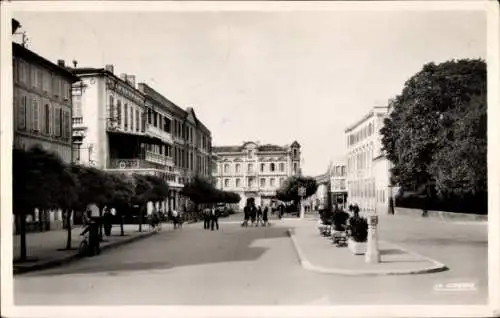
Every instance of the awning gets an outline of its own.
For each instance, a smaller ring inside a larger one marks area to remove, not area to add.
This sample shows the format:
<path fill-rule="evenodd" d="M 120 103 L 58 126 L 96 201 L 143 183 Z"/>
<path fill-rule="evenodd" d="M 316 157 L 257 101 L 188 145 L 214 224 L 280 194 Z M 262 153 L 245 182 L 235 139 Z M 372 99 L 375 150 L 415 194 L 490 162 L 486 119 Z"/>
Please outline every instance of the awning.
<path fill-rule="evenodd" d="M 109 130 L 108 128 L 107 133 L 110 135 L 129 137 L 135 138 L 142 142 L 148 143 L 149 142 L 159 143 L 163 142 L 160 138 L 148 134 L 135 132 L 126 132 L 119 130 Z"/>

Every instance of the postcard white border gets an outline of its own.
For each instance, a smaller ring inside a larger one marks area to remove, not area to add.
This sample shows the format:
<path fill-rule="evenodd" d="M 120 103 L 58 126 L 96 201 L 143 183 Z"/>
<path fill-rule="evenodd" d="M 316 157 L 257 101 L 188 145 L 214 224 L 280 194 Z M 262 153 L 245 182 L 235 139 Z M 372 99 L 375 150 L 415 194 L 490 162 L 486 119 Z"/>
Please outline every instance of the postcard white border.
<path fill-rule="evenodd" d="M 499 162 L 498 158 L 500 142 L 498 129 L 499 83 L 499 13 L 497 1 L 418 1 L 322 2 L 290 2 L 258 1 L 238 2 L 220 1 L 214 2 L 108 1 L 21 1 L 17 2 L 1 2 L 1 87 L 1 105 L 12 105 L 11 26 L 11 11 L 18 11 L 170 11 L 325 11 L 329 10 L 342 11 L 367 11 L 412 10 L 418 11 L 441 10 L 452 11 L 475 10 L 487 12 L 488 30 L 488 49 L 487 53 L 488 73 L 488 168 L 489 204 L 488 239 L 489 263 L 488 261 L 489 306 L 303 306 L 118 306 L 83 306 L 79 307 L 67 306 L 13 306 L 12 245 L 12 217 L 11 186 L 12 182 L 11 169 L 12 165 L 11 151 L 13 136 L 12 117 L 13 107 L 0 107 L 1 129 L 0 141 L 1 153 L 1 227 L 1 246 L 2 258 L 1 275 L 2 315 L 8 317 L 119 317 L 123 316 L 152 317 L 178 316 L 189 317 L 384 317 L 392 316 L 433 317 L 453 316 L 457 317 L 484 316 L 499 315 L 500 257 L 499 231 L 500 227 L 499 208 L 500 186 Z"/>

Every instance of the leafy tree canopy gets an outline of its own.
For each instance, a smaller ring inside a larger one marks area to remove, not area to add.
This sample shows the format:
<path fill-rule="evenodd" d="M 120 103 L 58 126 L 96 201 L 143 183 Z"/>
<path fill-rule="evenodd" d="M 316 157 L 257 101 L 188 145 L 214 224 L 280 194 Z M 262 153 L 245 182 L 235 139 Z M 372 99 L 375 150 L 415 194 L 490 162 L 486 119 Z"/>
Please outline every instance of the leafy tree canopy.
<path fill-rule="evenodd" d="M 298 189 L 301 187 L 306 187 L 306 193 L 304 199 L 312 195 L 316 192 L 318 186 L 316 181 L 313 177 L 297 176 L 293 176 L 288 178 L 277 191 L 276 196 L 279 200 L 286 201 L 292 201 L 296 202 L 300 200 Z"/>
<path fill-rule="evenodd" d="M 381 130 L 383 147 L 389 160 L 395 165 L 392 171 L 392 183 L 400 185 L 403 189 L 417 191 L 430 185 L 440 193 L 451 192 L 468 193 L 486 190 L 486 67 L 484 60 L 462 59 L 448 61 L 437 65 L 433 63 L 425 64 L 423 69 L 407 81 L 401 94 L 396 97 L 392 103 L 393 110 L 388 118 L 384 119 L 384 126 Z"/>

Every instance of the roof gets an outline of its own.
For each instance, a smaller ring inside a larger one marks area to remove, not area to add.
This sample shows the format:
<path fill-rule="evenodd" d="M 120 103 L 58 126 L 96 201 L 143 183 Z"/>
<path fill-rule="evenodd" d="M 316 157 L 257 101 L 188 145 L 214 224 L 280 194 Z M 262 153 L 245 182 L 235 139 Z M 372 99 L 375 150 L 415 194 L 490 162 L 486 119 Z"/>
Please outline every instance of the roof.
<path fill-rule="evenodd" d="M 353 130 L 365 121 L 369 119 L 371 117 L 376 113 L 378 113 L 382 110 L 386 112 L 386 114 L 388 110 L 388 106 L 375 106 L 370 112 L 365 115 L 359 120 L 357 121 L 353 124 L 349 126 L 345 129 L 345 133 L 347 133 Z"/>
<path fill-rule="evenodd" d="M 211 147 L 213 148 L 213 152 L 218 153 L 227 153 L 225 152 L 235 153 L 242 152 L 244 148 L 244 145 L 248 143 L 249 142 L 246 142 L 242 145 L 215 146 Z M 271 144 L 265 144 L 263 145 L 258 145 L 257 147 L 257 151 L 260 152 L 282 152 L 287 151 L 289 147 L 287 146 L 282 146 Z"/>
<path fill-rule="evenodd" d="M 20 57 L 25 59 L 28 61 L 32 61 L 37 63 L 69 79 L 73 82 L 79 81 L 79 78 L 67 69 L 56 64 L 48 60 L 34 52 L 28 49 L 17 43 L 13 42 L 12 45 L 13 45 L 12 50 L 13 57 Z"/>

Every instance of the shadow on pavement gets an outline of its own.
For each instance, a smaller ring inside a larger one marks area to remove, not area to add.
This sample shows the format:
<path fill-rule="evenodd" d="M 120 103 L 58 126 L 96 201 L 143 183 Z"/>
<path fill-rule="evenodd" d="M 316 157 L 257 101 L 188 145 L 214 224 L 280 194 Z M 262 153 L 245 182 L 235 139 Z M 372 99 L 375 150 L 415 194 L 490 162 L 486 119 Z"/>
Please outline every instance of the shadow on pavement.
<path fill-rule="evenodd" d="M 84 259 L 73 264 L 36 273 L 37 276 L 46 276 L 70 274 L 86 274 L 91 273 L 170 269 L 176 267 L 199 265 L 214 263 L 229 262 L 254 261 L 260 258 L 268 249 L 267 247 L 256 247 L 252 246 L 256 240 L 288 238 L 287 229 L 282 227 L 252 228 L 242 228 L 238 225 L 230 227 L 226 226 L 220 231 L 206 231 L 202 229 L 192 228 L 174 232 L 163 233 L 143 241 L 122 246 L 108 253 L 104 253 L 96 257 Z"/>

